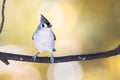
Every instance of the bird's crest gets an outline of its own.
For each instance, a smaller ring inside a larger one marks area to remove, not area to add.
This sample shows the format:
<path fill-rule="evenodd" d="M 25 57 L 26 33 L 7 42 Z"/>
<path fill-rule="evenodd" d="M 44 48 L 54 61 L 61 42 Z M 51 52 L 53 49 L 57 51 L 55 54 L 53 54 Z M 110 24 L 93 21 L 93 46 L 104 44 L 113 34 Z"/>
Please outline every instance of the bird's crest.
<path fill-rule="evenodd" d="M 50 23 L 41 13 L 41 17 L 40 22 L 43 23 L 47 23 L 45 24 L 50 25 Z"/>

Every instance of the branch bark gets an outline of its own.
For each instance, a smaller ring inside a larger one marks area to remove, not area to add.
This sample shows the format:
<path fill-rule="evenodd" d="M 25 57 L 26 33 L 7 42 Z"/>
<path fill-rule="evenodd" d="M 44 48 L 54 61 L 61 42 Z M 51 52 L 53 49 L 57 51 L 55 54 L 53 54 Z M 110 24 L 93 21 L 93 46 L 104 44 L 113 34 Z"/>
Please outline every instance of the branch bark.
<path fill-rule="evenodd" d="M 4 25 L 5 17 L 4 15 L 5 7 L 6 0 L 3 0 L 2 7 L 1 16 L 2 18 L 0 28 L 0 33 L 1 33 Z"/>
<path fill-rule="evenodd" d="M 96 59 L 103 58 L 111 57 L 117 55 L 119 55 L 120 53 L 120 44 L 118 47 L 112 50 L 104 52 L 101 52 L 88 54 L 72 55 L 66 56 L 57 57 L 53 57 L 55 58 L 55 62 L 54 63 L 66 62 L 75 61 L 83 61 Z M 32 60 L 32 56 L 22 55 L 12 53 L 0 52 L 0 60 L 6 64 L 7 66 L 9 64 L 8 60 L 22 61 L 29 62 L 44 63 L 52 63 L 50 61 L 50 57 L 37 57 L 35 61 Z"/>

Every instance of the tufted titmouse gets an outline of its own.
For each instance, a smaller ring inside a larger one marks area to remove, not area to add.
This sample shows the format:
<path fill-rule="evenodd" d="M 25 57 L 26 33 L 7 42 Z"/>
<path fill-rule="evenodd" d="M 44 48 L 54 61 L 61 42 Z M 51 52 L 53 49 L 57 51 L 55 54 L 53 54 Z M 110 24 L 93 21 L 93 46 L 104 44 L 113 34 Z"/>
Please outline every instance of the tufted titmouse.
<path fill-rule="evenodd" d="M 56 37 L 51 28 L 52 26 L 48 20 L 41 14 L 40 24 L 38 26 L 32 37 L 33 42 L 34 40 L 35 45 L 37 48 L 39 52 L 37 52 L 33 57 L 34 62 L 39 53 L 41 53 L 45 51 L 47 51 L 51 53 L 51 55 L 50 60 L 53 64 L 54 60 L 53 52 L 57 50 L 54 48 Z"/>

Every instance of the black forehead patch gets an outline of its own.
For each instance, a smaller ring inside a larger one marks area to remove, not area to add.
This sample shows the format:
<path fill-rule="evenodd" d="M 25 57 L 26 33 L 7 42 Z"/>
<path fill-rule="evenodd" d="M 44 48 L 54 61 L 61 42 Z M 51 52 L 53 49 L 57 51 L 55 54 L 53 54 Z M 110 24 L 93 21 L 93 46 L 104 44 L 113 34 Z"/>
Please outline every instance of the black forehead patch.
<path fill-rule="evenodd" d="M 50 25 L 50 23 L 45 23 L 48 25 Z"/>

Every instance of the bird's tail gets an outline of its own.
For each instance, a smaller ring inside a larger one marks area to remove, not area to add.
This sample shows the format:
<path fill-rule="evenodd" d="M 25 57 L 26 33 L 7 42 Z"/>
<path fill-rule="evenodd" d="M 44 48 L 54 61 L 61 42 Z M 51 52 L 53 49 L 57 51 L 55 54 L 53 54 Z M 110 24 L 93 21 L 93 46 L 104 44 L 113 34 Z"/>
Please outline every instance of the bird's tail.
<path fill-rule="evenodd" d="M 57 49 L 53 48 L 53 52 L 57 51 L 55 50 Z"/>

